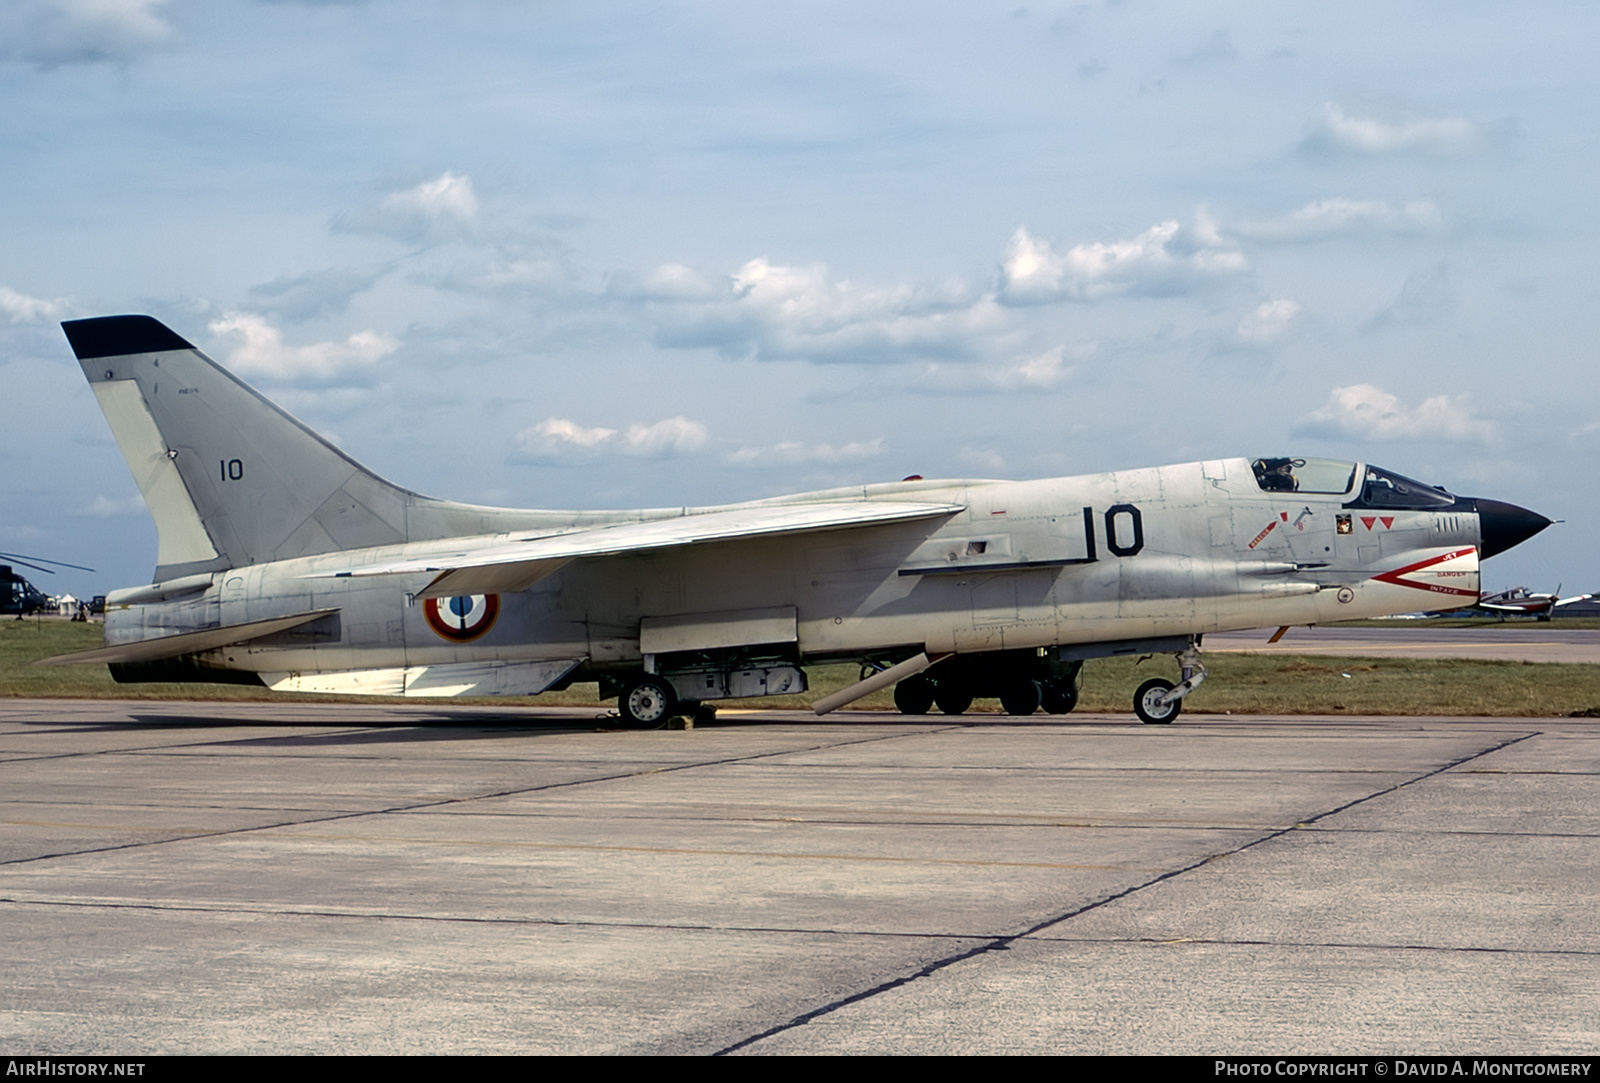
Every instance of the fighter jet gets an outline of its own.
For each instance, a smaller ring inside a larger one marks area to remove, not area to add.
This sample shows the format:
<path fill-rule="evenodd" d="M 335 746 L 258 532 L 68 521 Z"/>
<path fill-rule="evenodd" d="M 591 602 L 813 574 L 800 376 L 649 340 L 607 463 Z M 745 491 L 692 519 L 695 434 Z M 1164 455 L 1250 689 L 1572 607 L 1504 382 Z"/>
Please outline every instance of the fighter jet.
<path fill-rule="evenodd" d="M 962 714 L 976 697 L 996 697 L 1011 714 L 1071 710 L 1083 660 L 1118 655 L 1173 654 L 1179 680 L 1149 679 L 1134 692 L 1134 711 L 1147 723 L 1170 723 L 1206 674 L 1198 653 L 1204 633 L 1378 616 L 1479 600 L 1479 562 L 1540 532 L 1551 520 L 1509 503 L 1454 495 L 1372 464 L 1316 458 L 1237 458 L 1034 481 L 904 479 L 716 507 L 605 511 L 516 510 L 458 504 L 421 496 L 378 478 L 148 315 L 67 321 L 63 328 L 158 525 L 154 582 L 108 595 L 104 648 L 50 661 L 107 663 L 118 681 L 185 680 L 259 683 L 283 691 L 424 696 L 530 695 L 595 680 L 628 725 L 649 726 L 701 710 L 708 701 L 806 691 L 808 665 L 858 663 L 861 680 L 813 704 L 820 715 L 889 685 L 902 712 Z"/>

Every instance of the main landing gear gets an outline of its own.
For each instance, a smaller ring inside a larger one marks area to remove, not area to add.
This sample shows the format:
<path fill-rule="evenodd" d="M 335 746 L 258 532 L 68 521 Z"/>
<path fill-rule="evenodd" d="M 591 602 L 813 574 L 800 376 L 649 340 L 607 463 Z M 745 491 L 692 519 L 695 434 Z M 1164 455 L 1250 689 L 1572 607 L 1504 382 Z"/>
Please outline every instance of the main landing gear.
<path fill-rule="evenodd" d="M 665 724 L 677 708 L 677 696 L 671 685 L 661 678 L 651 674 L 640 674 L 635 676 L 624 685 L 618 697 L 618 709 L 623 721 L 631 727 L 647 728 Z"/>
<path fill-rule="evenodd" d="M 709 723 L 715 719 L 717 709 L 709 704 L 679 698 L 670 682 L 655 674 L 641 673 L 633 676 L 622 685 L 618 693 L 618 711 L 623 724 L 629 728 L 648 729 L 666 727 L 675 718 L 685 718 L 696 723 Z"/>
<path fill-rule="evenodd" d="M 899 681 L 894 690 L 894 702 L 901 714 L 927 715 L 935 705 L 946 715 L 964 714 L 978 698 L 997 698 L 1005 714 L 1029 716 L 1042 709 L 1049 714 L 1068 714 L 1077 704 L 1081 661 L 1059 663 L 1030 650 L 952 656 L 926 671 Z"/>
<path fill-rule="evenodd" d="M 1132 700 L 1136 715 L 1146 724 L 1170 724 L 1181 713 L 1182 701 L 1206 679 L 1207 673 L 1199 659 L 1199 636 L 1176 636 L 1054 648 L 1044 651 L 1006 651 L 950 656 L 924 671 L 900 681 L 894 688 L 894 704 L 905 715 L 925 715 L 936 706 L 944 714 L 957 715 L 969 710 L 975 698 L 998 698 L 1005 714 L 1028 716 L 1042 709 L 1051 715 L 1072 712 L 1079 699 L 1081 667 L 1085 658 L 1150 655 L 1169 652 L 1176 658 L 1181 675 L 1178 683 L 1156 677 L 1140 685 Z"/>

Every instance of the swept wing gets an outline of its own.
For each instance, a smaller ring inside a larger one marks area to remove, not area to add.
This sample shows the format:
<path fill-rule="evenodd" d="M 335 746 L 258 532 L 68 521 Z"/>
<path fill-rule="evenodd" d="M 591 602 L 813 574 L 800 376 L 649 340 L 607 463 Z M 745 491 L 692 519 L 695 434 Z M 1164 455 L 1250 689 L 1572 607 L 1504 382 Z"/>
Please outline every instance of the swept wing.
<path fill-rule="evenodd" d="M 405 558 L 319 574 L 312 578 L 438 573 L 418 598 L 521 591 L 574 559 L 765 536 L 860 527 L 951 516 L 965 510 L 963 505 L 895 502 L 861 501 L 754 506 L 589 528 L 560 534 L 464 544 L 462 538 L 410 546 Z"/>

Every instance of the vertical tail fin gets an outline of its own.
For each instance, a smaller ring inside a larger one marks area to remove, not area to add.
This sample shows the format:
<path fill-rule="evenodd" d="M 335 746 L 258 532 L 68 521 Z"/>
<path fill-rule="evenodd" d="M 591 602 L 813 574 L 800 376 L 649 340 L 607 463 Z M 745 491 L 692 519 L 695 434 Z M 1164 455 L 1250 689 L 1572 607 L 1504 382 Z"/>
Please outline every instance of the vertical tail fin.
<path fill-rule="evenodd" d="M 171 330 L 150 316 L 126 315 L 69 321 L 62 326 L 155 519 L 160 542 L 155 580 L 306 555 L 407 541 L 407 510 L 421 498 L 380 479 L 219 366 Z"/>

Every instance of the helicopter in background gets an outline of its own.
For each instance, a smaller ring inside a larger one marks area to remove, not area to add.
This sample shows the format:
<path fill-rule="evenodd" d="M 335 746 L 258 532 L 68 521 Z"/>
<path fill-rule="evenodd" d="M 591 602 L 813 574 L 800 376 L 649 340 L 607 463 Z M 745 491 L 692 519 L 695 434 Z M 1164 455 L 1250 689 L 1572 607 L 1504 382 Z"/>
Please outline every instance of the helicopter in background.
<path fill-rule="evenodd" d="M 53 604 L 51 597 L 36 588 L 25 578 L 15 573 L 13 565 L 19 565 L 47 574 L 54 574 L 54 569 L 43 565 L 52 565 L 90 572 L 94 569 L 63 562 L 11 553 L 0 552 L 0 559 L 12 562 L 7 564 L 0 564 L 0 615 L 14 615 L 19 618 L 51 608 Z"/>

